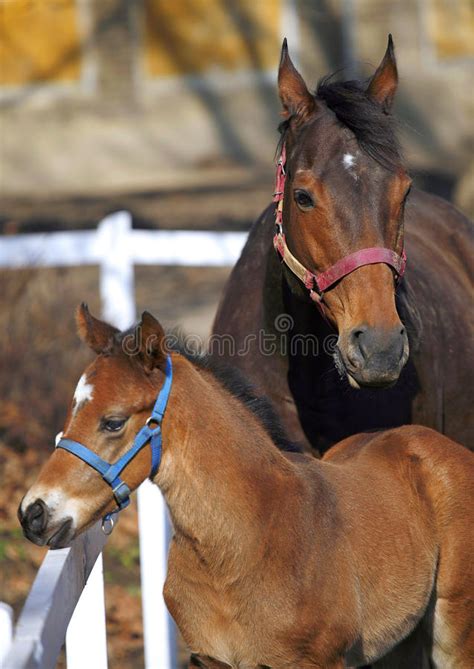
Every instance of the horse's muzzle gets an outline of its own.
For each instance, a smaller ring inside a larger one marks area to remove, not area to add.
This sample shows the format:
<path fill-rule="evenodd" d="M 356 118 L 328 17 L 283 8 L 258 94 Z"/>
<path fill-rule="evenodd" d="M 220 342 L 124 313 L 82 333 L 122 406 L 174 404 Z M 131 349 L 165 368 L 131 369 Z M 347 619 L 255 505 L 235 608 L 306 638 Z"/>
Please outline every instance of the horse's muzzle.
<path fill-rule="evenodd" d="M 50 521 L 50 515 L 48 507 L 41 498 L 30 504 L 23 512 L 21 502 L 18 511 L 18 516 L 25 537 L 37 545 L 42 546 L 47 545 L 52 549 L 62 548 L 69 545 L 74 535 L 73 520 L 69 517 L 62 519 L 60 524 L 52 524 Z"/>
<path fill-rule="evenodd" d="M 409 352 L 408 338 L 404 327 L 400 325 L 392 330 L 379 329 L 362 326 L 353 329 L 347 337 L 341 337 L 338 346 L 338 366 L 343 369 L 353 387 L 388 387 L 396 383 L 403 368 L 407 361 Z"/>

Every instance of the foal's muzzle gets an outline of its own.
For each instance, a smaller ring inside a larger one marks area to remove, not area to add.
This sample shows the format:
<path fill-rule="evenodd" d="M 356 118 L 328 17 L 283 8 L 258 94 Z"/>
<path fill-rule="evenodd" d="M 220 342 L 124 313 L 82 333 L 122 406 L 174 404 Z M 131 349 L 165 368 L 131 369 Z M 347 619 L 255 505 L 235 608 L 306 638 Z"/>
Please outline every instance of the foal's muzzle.
<path fill-rule="evenodd" d="M 38 498 L 35 502 L 31 503 L 23 512 L 21 502 L 18 511 L 18 517 L 22 527 L 25 537 L 37 545 L 41 546 L 48 545 L 51 549 L 61 548 L 69 545 L 74 536 L 74 531 L 72 518 L 68 517 L 62 518 L 60 523 L 51 523 L 51 515 L 48 507 L 42 499 Z"/>
<path fill-rule="evenodd" d="M 355 328 L 345 337 L 340 337 L 337 354 L 339 366 L 343 368 L 347 375 L 351 384 L 355 387 L 387 387 L 393 385 L 397 380 L 408 358 L 409 349 L 407 335 L 404 327 L 400 325 L 390 330 L 362 326 Z"/>

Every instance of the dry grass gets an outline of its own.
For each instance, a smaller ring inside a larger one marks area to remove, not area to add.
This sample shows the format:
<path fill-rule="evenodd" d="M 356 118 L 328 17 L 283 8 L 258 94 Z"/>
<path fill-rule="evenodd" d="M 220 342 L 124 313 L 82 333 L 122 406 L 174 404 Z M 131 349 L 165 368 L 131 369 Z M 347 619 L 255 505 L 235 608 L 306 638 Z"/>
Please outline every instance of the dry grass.
<path fill-rule="evenodd" d="M 51 449 L 54 436 L 63 424 L 68 401 L 73 387 L 90 354 L 79 345 L 72 316 L 80 298 L 78 291 L 94 296 L 96 291 L 91 290 L 97 281 L 97 271 L 89 267 L 71 270 L 35 270 L 7 272 L 0 273 L 0 358 L 2 373 L 0 377 L 0 439 L 17 451 L 25 453 L 31 449 L 47 452 Z"/>

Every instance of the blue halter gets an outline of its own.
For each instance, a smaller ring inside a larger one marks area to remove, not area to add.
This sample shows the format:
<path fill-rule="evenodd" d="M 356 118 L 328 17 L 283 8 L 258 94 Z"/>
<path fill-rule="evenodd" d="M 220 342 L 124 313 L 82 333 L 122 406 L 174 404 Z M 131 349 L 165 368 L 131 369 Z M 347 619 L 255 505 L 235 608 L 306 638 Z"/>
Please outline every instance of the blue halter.
<path fill-rule="evenodd" d="M 66 438 L 61 438 L 56 447 L 61 448 L 75 455 L 101 474 L 104 481 L 110 485 L 118 507 L 104 517 L 104 521 L 109 521 L 113 514 L 123 509 L 129 505 L 131 492 L 128 486 L 120 477 L 122 471 L 145 445 L 150 441 L 152 460 L 150 478 L 154 477 L 158 470 L 161 461 L 162 449 L 162 441 L 161 424 L 166 408 L 172 385 L 172 363 L 169 354 L 166 361 L 165 381 L 156 401 L 151 414 L 146 423 L 136 435 L 132 447 L 113 464 L 108 463 L 87 447 L 80 443 Z"/>

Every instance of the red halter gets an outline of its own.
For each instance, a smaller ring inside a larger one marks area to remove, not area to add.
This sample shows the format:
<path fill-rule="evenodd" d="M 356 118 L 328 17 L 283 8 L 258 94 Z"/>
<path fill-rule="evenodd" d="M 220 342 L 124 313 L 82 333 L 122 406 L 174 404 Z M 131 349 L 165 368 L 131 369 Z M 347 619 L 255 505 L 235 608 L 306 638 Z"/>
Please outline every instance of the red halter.
<path fill-rule="evenodd" d="M 394 270 L 398 282 L 403 276 L 406 264 L 406 255 L 403 248 L 401 257 L 391 249 L 380 247 L 366 248 L 349 254 L 321 273 L 312 272 L 302 265 L 290 251 L 287 245 L 282 225 L 283 205 L 286 176 L 285 168 L 286 160 L 286 148 L 284 144 L 277 166 L 275 191 L 273 201 L 277 204 L 275 217 L 276 227 L 276 232 L 274 236 L 274 246 L 283 261 L 289 268 L 304 284 L 309 291 L 312 299 L 319 303 L 323 297 L 323 293 L 329 289 L 338 281 L 362 266 L 381 263 L 387 264 Z"/>

